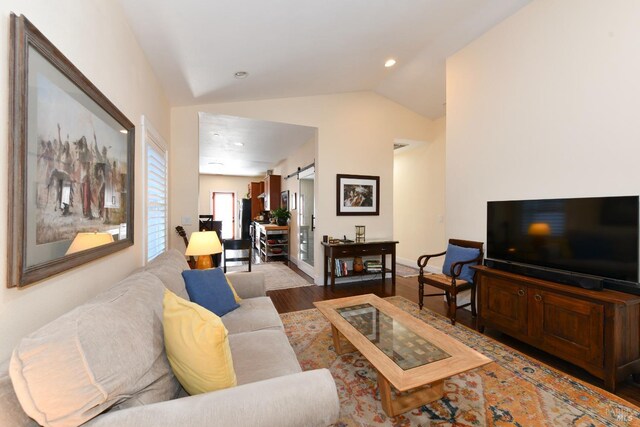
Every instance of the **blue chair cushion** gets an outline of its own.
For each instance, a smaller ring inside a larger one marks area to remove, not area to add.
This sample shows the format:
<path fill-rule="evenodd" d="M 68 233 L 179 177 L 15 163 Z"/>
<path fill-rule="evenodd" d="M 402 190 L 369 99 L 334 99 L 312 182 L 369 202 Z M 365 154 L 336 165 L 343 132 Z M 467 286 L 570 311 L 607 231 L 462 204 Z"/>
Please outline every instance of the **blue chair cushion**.
<path fill-rule="evenodd" d="M 451 275 L 451 265 L 460 261 L 468 261 L 477 258 L 480 254 L 480 250 L 476 248 L 469 248 L 457 246 L 449 243 L 446 253 L 442 269 L 443 274 Z M 474 271 L 470 269 L 471 264 L 466 264 L 462 267 L 461 274 L 457 277 L 470 283 L 473 282 Z"/>
<path fill-rule="evenodd" d="M 239 307 L 235 300 L 234 295 L 227 281 L 223 272 L 220 268 L 197 270 L 186 270 L 181 273 L 185 281 L 187 292 L 191 301 L 213 312 L 218 316 L 222 316 L 234 310 Z"/>

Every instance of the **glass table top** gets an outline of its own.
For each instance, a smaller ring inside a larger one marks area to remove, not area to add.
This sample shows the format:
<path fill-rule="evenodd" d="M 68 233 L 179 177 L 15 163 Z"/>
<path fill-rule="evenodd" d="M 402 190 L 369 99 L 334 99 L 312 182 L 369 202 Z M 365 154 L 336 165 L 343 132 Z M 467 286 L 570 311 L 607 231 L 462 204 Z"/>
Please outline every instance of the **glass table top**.
<path fill-rule="evenodd" d="M 379 349 L 397 364 L 401 369 L 406 370 L 438 361 L 450 357 L 450 355 L 424 338 L 419 336 L 388 315 L 382 312 L 369 303 L 335 309 L 338 313 Z"/>

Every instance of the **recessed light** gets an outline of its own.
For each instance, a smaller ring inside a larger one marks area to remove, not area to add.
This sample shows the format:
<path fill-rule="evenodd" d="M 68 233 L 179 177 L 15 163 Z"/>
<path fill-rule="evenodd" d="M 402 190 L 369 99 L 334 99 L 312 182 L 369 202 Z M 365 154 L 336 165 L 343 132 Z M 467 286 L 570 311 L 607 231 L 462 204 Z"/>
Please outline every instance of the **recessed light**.
<path fill-rule="evenodd" d="M 128 134 L 128 131 L 124 129 L 122 129 L 121 128 L 120 133 L 124 134 Z"/>
<path fill-rule="evenodd" d="M 240 142 L 235 142 L 234 145 L 237 146 L 241 147 L 244 146 L 244 143 Z"/>
<path fill-rule="evenodd" d="M 223 166 L 223 163 L 219 162 L 209 162 L 208 165 L 215 166 Z"/>
<path fill-rule="evenodd" d="M 249 74 L 248 72 L 244 71 L 237 71 L 239 72 L 235 72 L 234 77 L 237 79 L 242 79 L 246 78 Z"/>
<path fill-rule="evenodd" d="M 396 64 L 396 60 L 392 58 L 390 59 L 389 59 L 385 62 L 384 66 L 388 68 L 394 66 Z"/>

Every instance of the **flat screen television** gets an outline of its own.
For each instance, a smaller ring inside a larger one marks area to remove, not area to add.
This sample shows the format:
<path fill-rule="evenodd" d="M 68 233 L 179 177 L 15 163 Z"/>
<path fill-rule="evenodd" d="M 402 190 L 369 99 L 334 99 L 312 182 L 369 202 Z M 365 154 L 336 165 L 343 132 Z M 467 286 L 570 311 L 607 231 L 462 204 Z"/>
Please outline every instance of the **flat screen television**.
<path fill-rule="evenodd" d="M 489 201 L 487 207 L 487 265 L 530 276 L 593 289 L 609 287 L 635 293 L 634 289 L 640 290 L 638 283 L 639 255 L 639 196 L 623 196 L 619 197 L 599 197 L 535 200 Z"/>

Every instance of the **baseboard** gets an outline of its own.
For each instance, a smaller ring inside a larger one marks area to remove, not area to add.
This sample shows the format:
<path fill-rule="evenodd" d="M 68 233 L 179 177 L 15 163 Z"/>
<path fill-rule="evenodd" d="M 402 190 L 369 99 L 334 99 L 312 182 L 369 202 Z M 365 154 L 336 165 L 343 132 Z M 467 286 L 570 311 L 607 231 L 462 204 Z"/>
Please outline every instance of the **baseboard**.
<path fill-rule="evenodd" d="M 408 266 L 406 267 L 418 268 L 417 265 L 416 260 L 412 260 L 404 258 L 398 257 L 396 257 L 396 263 L 401 265 Z M 427 265 L 428 266 L 425 266 L 424 270 L 431 273 L 439 274 L 442 272 L 441 267 L 439 267 Z"/>
<path fill-rule="evenodd" d="M 399 264 L 409 267 L 417 268 L 416 260 L 413 260 L 396 256 L 396 263 Z"/>

